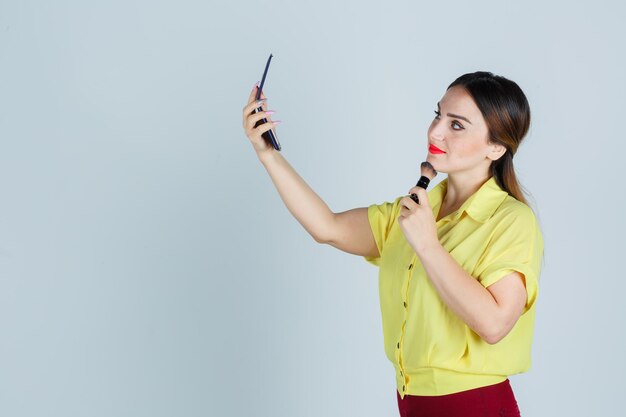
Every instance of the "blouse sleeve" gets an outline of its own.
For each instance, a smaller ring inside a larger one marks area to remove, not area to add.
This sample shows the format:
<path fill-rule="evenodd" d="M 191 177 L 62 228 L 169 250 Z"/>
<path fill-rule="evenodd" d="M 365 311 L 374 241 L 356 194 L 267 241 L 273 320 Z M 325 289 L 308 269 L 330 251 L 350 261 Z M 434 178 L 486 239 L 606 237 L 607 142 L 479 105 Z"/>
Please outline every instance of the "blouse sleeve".
<path fill-rule="evenodd" d="M 474 275 L 485 288 L 507 275 L 515 271 L 519 272 L 524 275 L 527 294 L 527 299 L 523 314 L 531 309 L 536 300 L 538 289 L 538 280 L 541 269 L 541 263 L 543 255 L 543 240 L 540 228 L 530 207 L 526 206 L 526 210 L 519 210 L 507 216 L 506 220 L 497 226 L 486 248 L 477 263 Z"/>
<path fill-rule="evenodd" d="M 380 266 L 380 261 L 388 235 L 399 213 L 399 203 L 403 196 L 401 196 L 396 198 L 393 202 L 384 202 L 381 204 L 373 204 L 368 207 L 368 219 L 380 256 L 374 257 L 365 256 L 364 259 L 373 265 Z"/>

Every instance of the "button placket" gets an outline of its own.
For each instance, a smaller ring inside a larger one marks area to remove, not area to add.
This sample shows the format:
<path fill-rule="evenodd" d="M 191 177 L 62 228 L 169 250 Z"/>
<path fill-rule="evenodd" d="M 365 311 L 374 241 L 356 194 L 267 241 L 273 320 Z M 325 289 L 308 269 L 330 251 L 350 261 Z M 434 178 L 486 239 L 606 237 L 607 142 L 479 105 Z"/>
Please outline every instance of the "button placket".
<path fill-rule="evenodd" d="M 407 271 L 407 277 L 408 275 L 407 281 L 406 288 L 404 292 L 403 306 L 405 309 L 404 315 L 405 319 L 405 323 L 406 322 L 406 318 L 407 312 L 406 313 L 407 303 L 407 298 L 408 292 L 410 287 L 411 273 Z M 413 262 L 412 261 L 408 268 L 409 271 L 411 270 L 413 266 Z"/>
<path fill-rule="evenodd" d="M 403 337 L 407 319 L 408 312 L 407 311 L 407 307 L 408 305 L 406 300 L 408 292 L 410 286 L 411 272 L 407 272 L 406 288 L 404 292 L 405 293 L 403 302 L 404 312 L 404 319 L 402 324 L 400 341 L 397 343 L 399 363 L 400 367 L 400 373 L 404 378 L 406 382 L 406 376 L 401 369 L 403 368 L 402 361 L 402 352 L 400 349 L 400 343 Z M 414 263 L 412 260 L 408 267 L 408 271 L 412 270 Z M 405 391 L 405 385 L 403 385 L 403 391 Z"/>

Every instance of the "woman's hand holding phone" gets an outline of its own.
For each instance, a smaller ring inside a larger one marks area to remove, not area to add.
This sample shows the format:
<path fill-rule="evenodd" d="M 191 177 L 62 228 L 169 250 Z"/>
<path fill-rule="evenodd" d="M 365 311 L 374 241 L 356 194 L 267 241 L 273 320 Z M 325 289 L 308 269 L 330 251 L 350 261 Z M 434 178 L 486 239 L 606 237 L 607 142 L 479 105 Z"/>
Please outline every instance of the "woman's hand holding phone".
<path fill-rule="evenodd" d="M 264 100 L 261 105 L 255 100 L 258 87 L 256 84 L 250 93 L 247 105 L 243 109 L 243 125 L 246 135 L 249 139 L 259 157 L 268 153 L 275 151 L 271 143 L 268 143 L 262 136 L 263 133 L 275 127 L 281 121 L 272 121 L 269 116 L 276 111 L 267 111 L 267 100 L 263 92 L 261 92 L 261 100 Z M 256 123 L 263 118 L 267 119 L 267 122 L 255 127 Z M 262 111 L 254 112 L 260 107 Z"/>

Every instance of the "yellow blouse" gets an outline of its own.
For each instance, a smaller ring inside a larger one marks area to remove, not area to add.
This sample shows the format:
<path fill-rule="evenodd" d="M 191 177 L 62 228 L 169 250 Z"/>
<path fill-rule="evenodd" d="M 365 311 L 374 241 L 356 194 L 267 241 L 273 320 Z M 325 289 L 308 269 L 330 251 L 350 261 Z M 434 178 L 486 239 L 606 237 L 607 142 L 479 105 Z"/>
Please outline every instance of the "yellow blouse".
<path fill-rule="evenodd" d="M 488 344 L 447 307 L 428 278 L 419 258 L 406 240 L 398 223 L 400 195 L 391 203 L 373 204 L 368 207 L 368 218 L 381 257 L 364 257 L 367 261 L 379 267 L 379 292 L 385 352 L 395 368 L 397 389 L 403 399 L 405 394 L 437 396 L 499 383 L 510 375 L 527 371 L 531 363 L 531 344 L 534 330 L 535 304 L 543 254 L 543 240 L 539 225 L 531 208 L 508 194 L 497 185 L 495 178 L 491 177 L 455 211 L 436 222 L 439 241 L 459 264 L 485 287 L 516 270 L 525 275 L 527 302 L 523 313 L 510 332 L 496 344 Z M 436 220 L 448 183 L 447 177 L 427 193 Z"/>

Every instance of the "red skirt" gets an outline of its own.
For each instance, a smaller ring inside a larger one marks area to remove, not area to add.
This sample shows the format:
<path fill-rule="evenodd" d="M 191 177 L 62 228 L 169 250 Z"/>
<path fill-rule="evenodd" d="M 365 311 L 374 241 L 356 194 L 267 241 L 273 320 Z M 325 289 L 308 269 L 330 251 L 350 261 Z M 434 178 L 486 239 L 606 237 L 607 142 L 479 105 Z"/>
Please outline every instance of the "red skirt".
<path fill-rule="evenodd" d="M 396 389 L 400 417 L 492 417 L 520 417 L 520 412 L 508 379 L 500 383 L 459 392 L 440 396 L 427 396 L 405 395 L 403 400 Z"/>

